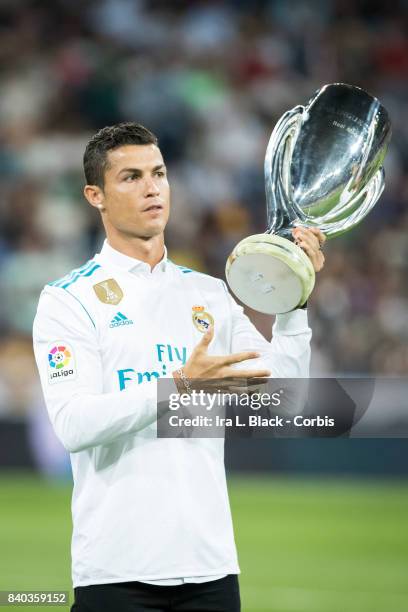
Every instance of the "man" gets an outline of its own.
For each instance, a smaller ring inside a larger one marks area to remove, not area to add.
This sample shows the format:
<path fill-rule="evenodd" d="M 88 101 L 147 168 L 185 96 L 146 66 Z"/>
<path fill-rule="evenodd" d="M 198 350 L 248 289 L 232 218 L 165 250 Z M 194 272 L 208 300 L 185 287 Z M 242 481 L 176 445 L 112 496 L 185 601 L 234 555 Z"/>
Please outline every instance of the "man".
<path fill-rule="evenodd" d="M 188 387 L 191 378 L 207 378 L 308 377 L 310 333 L 305 309 L 277 317 L 271 344 L 260 335 L 229 294 L 223 281 L 173 264 L 167 258 L 163 233 L 169 216 L 170 192 L 165 165 L 155 136 L 139 124 L 127 123 L 101 129 L 88 143 L 83 160 L 87 183 L 83 193 L 90 204 L 100 210 L 107 238 L 101 252 L 83 266 L 43 288 L 34 325 L 35 352 L 47 406 L 56 433 L 71 455 L 74 483 L 72 504 L 73 524 L 72 552 L 75 599 L 73 612 L 135 611 L 238 611 L 240 607 L 237 560 L 225 479 L 222 439 L 157 439 L 157 377 L 174 377 L 179 388 Z M 296 228 L 296 241 L 309 255 L 317 271 L 324 261 L 319 245 L 325 240 L 320 232 Z M 192 316 L 197 308 L 215 323 L 207 331 Z"/>

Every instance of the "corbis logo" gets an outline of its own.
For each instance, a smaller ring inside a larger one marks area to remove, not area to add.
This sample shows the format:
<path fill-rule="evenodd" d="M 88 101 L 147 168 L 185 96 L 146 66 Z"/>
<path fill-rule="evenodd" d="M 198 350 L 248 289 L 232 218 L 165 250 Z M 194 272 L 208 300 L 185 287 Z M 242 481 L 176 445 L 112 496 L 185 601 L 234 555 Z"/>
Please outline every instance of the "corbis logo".
<path fill-rule="evenodd" d="M 66 343 L 56 343 L 49 348 L 48 355 L 49 377 L 49 382 L 52 383 L 61 380 L 74 377 L 75 373 L 75 366 L 72 351 Z"/>

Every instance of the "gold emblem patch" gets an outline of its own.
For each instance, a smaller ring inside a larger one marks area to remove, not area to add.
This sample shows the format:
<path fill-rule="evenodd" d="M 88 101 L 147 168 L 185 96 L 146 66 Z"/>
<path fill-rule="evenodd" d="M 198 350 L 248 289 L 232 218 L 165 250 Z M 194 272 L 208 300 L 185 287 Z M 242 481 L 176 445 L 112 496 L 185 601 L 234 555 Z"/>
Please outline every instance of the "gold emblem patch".
<path fill-rule="evenodd" d="M 104 303 L 109 304 L 115 305 L 119 304 L 123 297 L 123 292 L 116 280 L 111 278 L 94 285 L 93 287 L 96 294 L 99 300 Z"/>
<path fill-rule="evenodd" d="M 192 306 L 192 319 L 195 326 L 201 333 L 207 332 L 209 326 L 214 324 L 214 320 L 211 314 L 205 311 L 205 306 Z"/>

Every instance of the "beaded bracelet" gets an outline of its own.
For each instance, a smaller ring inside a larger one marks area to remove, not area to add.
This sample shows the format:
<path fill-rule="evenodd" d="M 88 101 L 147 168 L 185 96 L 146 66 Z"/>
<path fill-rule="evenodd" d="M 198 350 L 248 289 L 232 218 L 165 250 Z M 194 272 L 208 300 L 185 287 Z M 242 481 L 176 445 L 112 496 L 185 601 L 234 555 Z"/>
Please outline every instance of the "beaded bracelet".
<path fill-rule="evenodd" d="M 185 375 L 183 370 L 181 367 L 177 372 L 179 375 L 188 393 L 191 393 L 192 389 L 189 381 Z"/>

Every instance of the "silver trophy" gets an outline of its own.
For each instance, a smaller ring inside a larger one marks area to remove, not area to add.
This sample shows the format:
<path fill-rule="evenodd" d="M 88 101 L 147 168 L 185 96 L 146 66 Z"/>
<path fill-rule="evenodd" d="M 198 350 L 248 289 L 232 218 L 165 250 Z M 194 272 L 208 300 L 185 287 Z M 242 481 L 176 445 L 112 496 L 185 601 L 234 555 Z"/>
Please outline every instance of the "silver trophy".
<path fill-rule="evenodd" d="M 226 263 L 226 278 L 234 294 L 245 304 L 258 311 L 270 314 L 289 312 L 303 305 L 313 290 L 315 274 L 311 261 L 304 251 L 294 243 L 291 232 L 295 226 L 318 227 L 330 238 L 349 230 L 361 221 L 375 205 L 384 188 L 384 172 L 382 166 L 391 134 L 391 125 L 387 112 L 377 99 L 358 87 L 340 83 L 322 86 L 306 106 L 297 106 L 283 115 L 274 128 L 267 148 L 265 160 L 265 173 L 268 227 L 265 233 L 247 237 L 235 247 Z"/>

